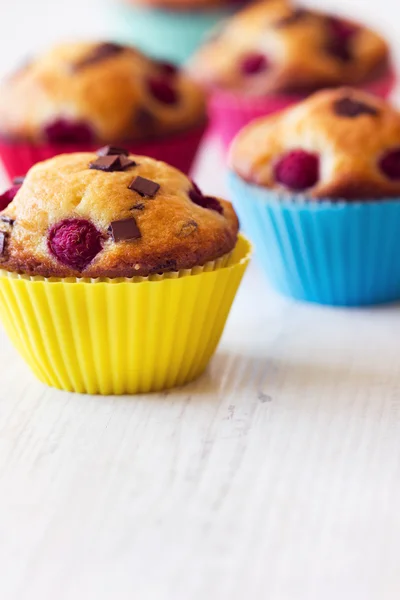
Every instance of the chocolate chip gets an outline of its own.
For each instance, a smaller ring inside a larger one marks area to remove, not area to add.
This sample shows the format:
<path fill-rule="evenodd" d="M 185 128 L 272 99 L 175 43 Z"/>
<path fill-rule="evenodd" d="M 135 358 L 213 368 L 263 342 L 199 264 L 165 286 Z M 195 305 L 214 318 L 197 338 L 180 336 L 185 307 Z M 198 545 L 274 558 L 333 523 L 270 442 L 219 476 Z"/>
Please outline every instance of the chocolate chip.
<path fill-rule="evenodd" d="M 115 43 L 102 43 L 96 47 L 85 57 L 80 61 L 74 65 L 74 70 L 76 71 L 81 69 L 94 64 L 98 62 L 119 54 L 125 50 L 125 47 Z"/>
<path fill-rule="evenodd" d="M 136 166 L 135 162 L 121 155 L 113 155 L 109 156 L 102 156 L 90 163 L 89 168 L 94 170 L 98 170 L 108 172 L 122 171 L 132 166 Z"/>
<path fill-rule="evenodd" d="M 6 240 L 7 235 L 4 232 L 0 232 L 0 256 L 4 256 L 5 252 Z"/>
<path fill-rule="evenodd" d="M 141 211 L 144 210 L 145 206 L 143 203 L 138 203 L 131 207 L 130 210 L 137 210 Z"/>
<path fill-rule="evenodd" d="M 274 27 L 279 29 L 284 27 L 289 26 L 301 20 L 309 14 L 308 10 L 301 8 L 297 8 L 292 11 L 292 13 L 280 19 L 274 23 Z"/>
<path fill-rule="evenodd" d="M 0 220 L 3 222 L 8 224 L 12 226 L 15 222 L 15 219 L 12 219 L 12 218 L 5 215 L 1 215 L 3 216 L 0 216 Z"/>
<path fill-rule="evenodd" d="M 129 151 L 123 148 L 108 145 L 101 148 L 96 151 L 96 154 L 101 157 L 104 156 L 109 156 L 118 155 L 129 156 Z"/>
<path fill-rule="evenodd" d="M 18 176 L 14 178 L 12 182 L 14 186 L 15 185 L 22 185 L 25 179 L 25 176 Z"/>
<path fill-rule="evenodd" d="M 136 192 L 143 197 L 148 197 L 153 198 L 158 191 L 161 186 L 157 183 L 148 179 L 138 176 L 129 184 L 128 189 Z"/>
<path fill-rule="evenodd" d="M 177 237 L 182 238 L 184 238 L 188 237 L 193 234 L 198 230 L 198 226 L 197 222 L 193 220 L 189 220 L 189 221 L 183 224 L 181 228 L 177 234 Z"/>
<path fill-rule="evenodd" d="M 120 170 L 120 162 L 118 154 L 117 156 L 109 156 L 101 157 L 90 163 L 90 169 L 106 171 L 107 172 L 116 171 Z"/>
<path fill-rule="evenodd" d="M 337 115 L 352 118 L 356 117 L 360 115 L 365 114 L 376 116 L 378 113 L 377 109 L 362 102 L 346 97 L 338 100 L 334 103 L 334 110 Z"/>
<path fill-rule="evenodd" d="M 141 234 L 135 219 L 133 217 L 126 219 L 112 222 L 110 226 L 111 233 L 115 242 L 131 240 L 137 239 L 141 238 Z"/>
<path fill-rule="evenodd" d="M 120 164 L 121 166 L 121 170 L 125 170 L 133 166 L 137 166 L 137 164 L 135 161 L 128 158 L 124 156 L 119 156 Z"/>

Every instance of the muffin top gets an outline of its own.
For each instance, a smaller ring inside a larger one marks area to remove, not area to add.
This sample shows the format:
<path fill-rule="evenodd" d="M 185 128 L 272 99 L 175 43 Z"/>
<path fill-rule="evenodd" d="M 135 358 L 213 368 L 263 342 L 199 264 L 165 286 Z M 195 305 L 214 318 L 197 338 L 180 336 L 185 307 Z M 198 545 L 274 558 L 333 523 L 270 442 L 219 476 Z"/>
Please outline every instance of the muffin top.
<path fill-rule="evenodd" d="M 2 269 L 30 275 L 41 275 L 47 277 L 125 277 L 140 276 L 192 268 L 218 258 L 230 252 L 236 244 L 238 228 L 237 216 L 229 202 L 204 195 L 194 183 L 178 170 L 166 164 L 147 157 L 130 155 L 121 148 L 105 147 L 96 153 L 81 153 L 62 155 L 34 166 L 22 182 L 18 182 L 0 197 L 0 260 Z"/>
<path fill-rule="evenodd" d="M 208 87 L 243 93 L 250 96 L 259 96 L 275 92 L 285 93 L 310 92 L 321 88 L 349 84 L 353 85 L 373 79 L 388 70 L 389 54 L 387 45 L 383 39 L 371 30 L 349 21 L 309 9 L 296 7 L 285 1 L 270 0 L 253 4 L 230 19 L 224 27 L 195 55 L 189 66 L 194 77 Z"/>
<path fill-rule="evenodd" d="M 172 64 L 153 61 L 134 48 L 112 43 L 83 42 L 59 45 L 26 65 L 3 81 L 0 90 L 0 131 L 3 136 L 33 140 L 67 143 L 74 142 L 133 140 L 152 138 L 184 130 L 200 124 L 205 121 L 205 106 L 203 94 L 198 85 Z"/>
<path fill-rule="evenodd" d="M 257 119 L 244 128 L 236 137 L 230 150 L 230 167 L 242 178 L 249 182 L 285 193 L 303 193 L 309 198 L 364 199 L 400 197 L 400 113 L 384 101 L 366 93 L 348 87 L 318 92 L 301 103 L 279 114 Z"/>

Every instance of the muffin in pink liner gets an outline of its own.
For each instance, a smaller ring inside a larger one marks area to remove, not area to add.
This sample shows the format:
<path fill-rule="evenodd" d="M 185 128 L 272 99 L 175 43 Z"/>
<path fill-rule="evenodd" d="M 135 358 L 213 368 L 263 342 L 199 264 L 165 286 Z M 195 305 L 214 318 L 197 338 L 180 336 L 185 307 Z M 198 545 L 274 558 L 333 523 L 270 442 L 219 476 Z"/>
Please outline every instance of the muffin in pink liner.
<path fill-rule="evenodd" d="M 206 122 L 186 132 L 180 132 L 157 140 L 153 139 L 134 142 L 130 141 L 124 142 L 124 146 L 130 153 L 146 155 L 164 162 L 170 161 L 174 166 L 186 174 L 190 172 L 198 148 L 206 129 Z M 31 166 L 60 154 L 80 152 L 82 148 L 82 143 L 49 143 L 33 144 L 29 142 L 0 139 L 0 155 L 5 169 L 11 180 L 27 172 Z M 98 150 L 98 145 L 88 143 L 85 147 L 85 151 L 94 152 Z"/>
<path fill-rule="evenodd" d="M 220 136 L 225 146 L 229 145 L 233 138 L 240 129 L 255 118 L 283 110 L 303 100 L 316 90 L 344 85 L 350 85 L 384 98 L 390 94 L 396 82 L 388 47 L 383 38 L 364 26 L 339 17 L 308 9 L 297 7 L 282 1 L 269 0 L 257 3 L 243 10 L 229 20 L 223 29 L 196 53 L 188 67 L 190 73 L 201 83 L 208 93 L 208 108 L 211 121 L 211 129 Z"/>
<path fill-rule="evenodd" d="M 144 154 L 160 160 L 165 160 L 186 173 L 189 171 L 206 126 L 206 113 L 204 93 L 200 87 L 174 65 L 150 59 L 135 48 L 113 43 L 80 42 L 59 45 L 4 80 L 0 88 L 0 156 L 10 178 L 26 173 L 33 164 L 60 154 L 75 152 L 93 151 L 101 145 L 123 146 L 133 153 Z"/>
<path fill-rule="evenodd" d="M 226 150 L 228 149 L 234 137 L 240 130 L 254 119 L 281 111 L 306 99 L 307 95 L 295 94 L 280 94 L 275 96 L 258 98 L 254 97 L 239 97 L 233 93 L 216 90 L 209 98 L 209 112 L 211 133 L 219 136 Z M 365 84 L 358 88 L 385 99 L 389 96 L 396 83 L 394 70 L 392 68 L 383 77 Z"/>

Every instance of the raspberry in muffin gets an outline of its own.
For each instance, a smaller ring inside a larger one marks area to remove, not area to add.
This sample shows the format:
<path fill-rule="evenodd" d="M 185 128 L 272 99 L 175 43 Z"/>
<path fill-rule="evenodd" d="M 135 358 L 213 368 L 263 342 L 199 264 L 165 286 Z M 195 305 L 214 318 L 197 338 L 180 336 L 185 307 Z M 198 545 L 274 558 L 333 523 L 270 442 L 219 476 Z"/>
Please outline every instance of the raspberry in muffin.
<path fill-rule="evenodd" d="M 350 88 L 339 88 L 335 90 L 319 92 L 297 106 L 279 114 L 255 120 L 239 133 L 231 150 L 231 164 L 237 174 L 245 180 L 281 193 L 292 193 L 303 192 L 311 199 L 340 199 L 350 200 L 400 197 L 400 117 L 398 111 L 384 101 L 373 96 Z"/>
<path fill-rule="evenodd" d="M 341 88 L 317 93 L 302 103 L 279 114 L 255 120 L 240 132 L 232 145 L 230 159 L 232 188 L 241 220 L 248 232 L 253 236 L 269 276 L 277 289 L 290 296 L 324 303 L 350 305 L 370 304 L 400 299 L 400 268 L 396 267 L 400 244 L 397 232 L 400 222 L 400 113 L 382 99 L 351 88 Z"/>
<path fill-rule="evenodd" d="M 232 17 L 216 36 L 197 53 L 190 63 L 190 72 L 209 91 L 211 114 L 226 133 L 227 142 L 243 126 L 253 118 L 275 112 L 303 99 L 311 93 L 322 88 L 346 85 L 357 86 L 384 96 L 390 92 L 394 82 L 388 45 L 381 36 L 368 28 L 337 16 L 284 2 L 269 1 L 254 4 Z"/>
<path fill-rule="evenodd" d="M 19 188 L 15 186 L 0 198 L 3 207 L 9 203 L 0 215 L 0 232 L 3 242 L 0 262 L 3 269 L 25 274 L 49 277 L 71 277 L 108 278 L 146 276 L 196 267 L 217 259 L 231 252 L 237 243 L 238 221 L 231 205 L 226 201 L 204 195 L 196 185 L 182 173 L 169 165 L 143 156 L 131 155 L 122 148 L 105 147 L 96 154 L 85 153 L 62 155 L 33 167 Z"/>
<path fill-rule="evenodd" d="M 164 158 L 168 155 L 179 164 L 182 159 L 190 164 L 204 128 L 206 118 L 204 97 L 200 87 L 172 64 L 152 60 L 134 48 L 114 43 L 81 42 L 58 45 L 3 81 L 0 90 L 0 133 L 3 148 L 16 154 L 21 146 L 32 150 L 28 162 L 24 161 L 22 152 L 15 158 L 16 168 L 27 170 L 36 159 L 47 158 L 65 150 L 93 151 L 100 143 L 123 143 L 134 151 L 148 150 L 157 158 Z"/>

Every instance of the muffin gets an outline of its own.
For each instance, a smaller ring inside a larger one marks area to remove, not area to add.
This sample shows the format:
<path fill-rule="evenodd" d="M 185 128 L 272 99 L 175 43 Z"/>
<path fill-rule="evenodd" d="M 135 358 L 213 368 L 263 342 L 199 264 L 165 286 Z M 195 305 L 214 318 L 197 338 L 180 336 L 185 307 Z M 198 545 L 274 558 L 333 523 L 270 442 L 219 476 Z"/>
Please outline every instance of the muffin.
<path fill-rule="evenodd" d="M 279 114 L 255 120 L 240 132 L 233 143 L 230 155 L 230 185 L 242 224 L 254 241 L 258 255 L 273 286 L 285 295 L 298 299 L 334 305 L 362 305 L 393 301 L 400 299 L 400 238 L 398 234 L 400 226 L 400 113 L 383 100 L 361 91 L 348 88 L 318 92 L 298 105 Z"/>
<path fill-rule="evenodd" d="M 231 16 L 239 6 L 244 4 L 246 0 L 241 1 L 230 0 L 110 0 L 110 15 L 115 29 L 116 37 L 124 42 L 133 43 L 147 53 L 158 59 L 167 60 L 179 64 L 184 63 L 202 43 L 206 41 L 208 35 L 227 18 Z"/>
<path fill-rule="evenodd" d="M 81 42 L 59 45 L 25 66 L 2 82 L 0 89 L 0 155 L 11 178 L 23 174 L 35 163 L 61 153 L 77 151 L 94 151 L 102 144 L 123 144 L 133 152 L 142 153 L 161 160 L 167 159 L 176 167 L 188 172 L 202 136 L 206 121 L 204 95 L 198 85 L 171 64 L 153 61 L 134 48 L 112 43 Z"/>
<path fill-rule="evenodd" d="M 227 146 L 235 134 L 252 119 L 279 111 L 300 101 L 312 93 L 323 88 L 345 85 L 356 86 L 383 97 L 388 95 L 395 83 L 387 44 L 379 35 L 359 24 L 317 11 L 271 0 L 257 3 L 245 9 L 229 20 L 219 33 L 210 40 L 194 57 L 189 66 L 190 74 L 199 81 L 209 93 L 209 110 L 213 125 Z"/>
<path fill-rule="evenodd" d="M 12 340 L 37 376 L 45 383 L 66 390 L 90 393 L 115 394 L 153 391 L 185 383 L 202 373 L 211 358 L 224 327 L 231 305 L 249 258 L 249 244 L 238 235 L 238 221 L 230 202 L 204 195 L 186 175 L 165 163 L 112 148 L 103 149 L 98 153 L 78 153 L 59 156 L 34 166 L 23 181 L 1 196 L 0 229 L 0 316 Z"/>

